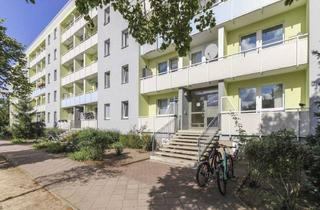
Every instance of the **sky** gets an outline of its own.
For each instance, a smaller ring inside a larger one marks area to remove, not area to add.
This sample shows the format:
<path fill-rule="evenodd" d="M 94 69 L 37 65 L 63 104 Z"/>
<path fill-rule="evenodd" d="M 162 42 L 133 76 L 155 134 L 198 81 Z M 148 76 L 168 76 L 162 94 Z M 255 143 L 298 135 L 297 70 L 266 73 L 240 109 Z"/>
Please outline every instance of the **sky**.
<path fill-rule="evenodd" d="M 55 16 L 62 7 L 66 4 L 68 0 L 36 0 L 36 4 L 26 3 L 26 0 L 0 0 L 0 18 L 6 19 L 4 24 L 7 29 L 7 33 L 9 36 L 14 38 L 21 43 L 27 48 L 32 42 L 41 32 L 46 26 Z"/>

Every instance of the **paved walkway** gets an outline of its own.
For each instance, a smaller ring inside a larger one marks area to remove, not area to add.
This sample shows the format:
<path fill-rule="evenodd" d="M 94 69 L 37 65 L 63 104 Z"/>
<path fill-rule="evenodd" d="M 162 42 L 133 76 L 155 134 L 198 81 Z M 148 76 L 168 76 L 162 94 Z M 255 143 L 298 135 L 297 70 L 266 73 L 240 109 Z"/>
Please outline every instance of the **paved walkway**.
<path fill-rule="evenodd" d="M 150 161 L 145 161 L 137 163 L 124 167 L 115 167 L 108 165 L 89 165 L 73 161 L 60 155 L 52 155 L 39 151 L 34 151 L 30 145 L 12 145 L 4 141 L 0 141 L 0 153 L 13 162 L 36 180 L 41 185 L 45 186 L 49 191 L 68 202 L 74 207 L 85 210 L 106 209 L 110 209 L 114 210 L 119 209 L 159 209 L 163 210 L 172 209 L 245 209 L 237 199 L 232 194 L 235 183 L 231 181 L 228 186 L 229 194 L 224 197 L 219 194 L 215 184 L 210 184 L 210 186 L 204 189 L 199 189 L 195 183 L 194 178 L 195 170 L 172 166 Z"/>

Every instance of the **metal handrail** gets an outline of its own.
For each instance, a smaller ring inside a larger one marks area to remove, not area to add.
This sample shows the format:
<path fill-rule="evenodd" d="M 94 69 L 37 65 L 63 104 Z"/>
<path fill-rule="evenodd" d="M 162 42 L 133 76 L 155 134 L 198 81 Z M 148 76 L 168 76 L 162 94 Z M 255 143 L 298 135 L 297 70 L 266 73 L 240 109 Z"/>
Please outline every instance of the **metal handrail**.
<path fill-rule="evenodd" d="M 200 142 L 203 136 L 208 133 L 209 130 L 215 122 L 219 119 L 219 115 L 217 116 L 211 120 L 207 127 L 206 128 L 201 134 L 198 138 L 197 140 L 198 152 L 198 161 L 200 161 L 200 159 L 203 154 L 207 148 L 209 144 L 207 145 L 203 151 L 201 151 L 200 144 Z M 212 141 L 213 137 L 212 139 L 209 141 Z"/>

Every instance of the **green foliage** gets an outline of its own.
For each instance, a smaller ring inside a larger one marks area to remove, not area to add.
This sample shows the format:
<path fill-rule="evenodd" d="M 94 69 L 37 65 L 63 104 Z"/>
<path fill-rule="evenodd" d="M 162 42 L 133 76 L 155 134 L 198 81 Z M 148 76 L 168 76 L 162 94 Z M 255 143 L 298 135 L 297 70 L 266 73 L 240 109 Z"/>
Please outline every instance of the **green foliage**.
<path fill-rule="evenodd" d="M 72 157 L 76 160 L 79 156 L 79 160 L 83 160 L 81 158 L 87 157 L 88 159 L 86 160 L 102 160 L 103 158 L 104 153 L 105 149 L 109 148 L 114 142 L 120 140 L 116 138 L 120 135 L 118 131 L 107 131 L 92 129 L 85 129 L 66 137 L 66 139 L 72 146 L 71 150 L 75 151 L 73 156 Z"/>
<path fill-rule="evenodd" d="M 0 78 L 0 94 L 15 96 L 21 95 L 25 95 L 29 94 L 31 90 L 31 86 L 28 81 L 25 75 L 27 75 L 27 70 L 25 67 L 26 62 L 25 57 L 24 50 L 23 46 L 14 39 L 10 37 L 6 34 L 7 29 L 3 26 L 4 20 L 0 18 Z M 7 91 L 9 86 L 13 91 Z"/>
<path fill-rule="evenodd" d="M 0 98 L 0 138 L 7 138 L 10 134 L 8 129 L 9 125 L 9 100 L 6 98 Z"/>
<path fill-rule="evenodd" d="M 296 138 L 293 132 L 283 130 L 281 131 L 275 132 L 261 139 L 254 139 L 248 142 L 245 148 L 245 153 L 250 165 L 250 172 L 253 177 L 265 185 L 270 187 L 275 196 L 276 202 L 279 206 L 275 208 L 290 209 L 296 209 L 296 200 L 299 196 L 301 190 L 302 180 L 302 172 L 305 160 L 308 154 L 305 146 L 295 140 Z"/>
<path fill-rule="evenodd" d="M 124 147 L 122 143 L 120 142 L 117 142 L 113 143 L 112 147 L 115 149 L 116 153 L 118 156 L 122 154 Z"/>
<path fill-rule="evenodd" d="M 152 149 L 152 139 L 150 135 L 146 134 L 144 134 L 140 135 L 134 132 L 130 132 L 126 135 L 121 135 L 120 137 L 120 141 L 124 147 L 128 148 L 137 149 L 142 149 L 146 151 L 151 151 Z"/>
<path fill-rule="evenodd" d="M 25 144 L 26 143 L 25 140 L 24 140 L 20 138 L 16 138 L 18 139 L 13 139 L 10 141 L 14 144 Z"/>
<path fill-rule="evenodd" d="M 46 149 L 48 147 L 49 141 L 45 140 L 38 142 L 32 145 L 32 146 L 34 149 L 39 150 Z"/>
<path fill-rule="evenodd" d="M 45 150 L 46 152 L 53 153 L 61 153 L 66 152 L 66 145 L 60 142 L 54 142 L 46 140 L 43 140 L 37 143 L 33 144 L 33 148 L 37 150 Z"/>

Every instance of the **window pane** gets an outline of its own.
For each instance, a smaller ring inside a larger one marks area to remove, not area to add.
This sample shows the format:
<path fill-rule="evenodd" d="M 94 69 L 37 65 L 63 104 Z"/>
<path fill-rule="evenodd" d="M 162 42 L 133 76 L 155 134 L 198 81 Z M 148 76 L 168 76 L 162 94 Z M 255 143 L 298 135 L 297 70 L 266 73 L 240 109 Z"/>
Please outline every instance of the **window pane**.
<path fill-rule="evenodd" d="M 158 102 L 158 115 L 160 115 L 167 114 L 168 104 L 168 99 L 159 99 Z"/>
<path fill-rule="evenodd" d="M 166 62 L 159 63 L 158 66 L 158 74 L 163 74 L 167 73 L 167 62 L 165 61 Z"/>
<path fill-rule="evenodd" d="M 241 38 L 241 51 L 245 51 L 256 48 L 256 33 L 254 33 L 249 35 L 248 35 Z"/>
<path fill-rule="evenodd" d="M 128 30 L 124 30 L 122 33 L 122 48 L 129 46 L 128 45 L 128 39 L 129 35 L 128 34 Z"/>
<path fill-rule="evenodd" d="M 110 72 L 105 72 L 105 88 L 109 88 L 110 86 Z"/>
<path fill-rule="evenodd" d="M 110 54 L 110 39 L 109 39 L 105 41 L 104 50 L 105 57 L 106 56 Z"/>
<path fill-rule="evenodd" d="M 276 84 L 278 85 L 273 85 L 263 86 L 261 90 L 262 98 L 262 108 L 282 108 L 283 106 L 283 89 L 282 84 Z"/>
<path fill-rule="evenodd" d="M 128 65 L 124 66 L 122 68 L 122 84 L 127 83 L 128 83 L 129 77 L 129 71 L 128 73 L 129 69 Z"/>
<path fill-rule="evenodd" d="M 104 118 L 106 119 L 110 119 L 110 104 L 105 104 L 105 110 L 104 114 L 105 114 Z"/>
<path fill-rule="evenodd" d="M 200 50 L 199 52 L 193 53 L 191 56 L 191 63 L 194 64 L 201 63 L 202 61 L 202 53 Z"/>
<path fill-rule="evenodd" d="M 169 63 L 170 61 L 170 69 L 171 71 L 174 70 L 178 69 L 178 58 L 173 58 L 175 59 L 170 59 Z"/>
<path fill-rule="evenodd" d="M 256 88 L 243 88 L 245 89 L 240 89 L 240 93 L 241 107 L 241 111 L 257 110 L 256 109 Z"/>
<path fill-rule="evenodd" d="M 106 24 L 110 22 L 110 7 L 108 7 L 105 9 L 104 20 L 104 24 Z"/>
<path fill-rule="evenodd" d="M 208 94 L 207 97 L 207 106 L 209 107 L 214 106 L 218 106 L 218 93 L 211 93 L 213 94 Z"/>
<path fill-rule="evenodd" d="M 128 106 L 128 101 L 124 101 L 123 103 L 122 101 L 122 118 L 128 118 L 128 110 L 129 106 L 128 108 L 129 104 Z"/>
<path fill-rule="evenodd" d="M 265 30 L 263 30 L 262 35 L 262 44 L 264 45 L 268 45 L 274 43 L 278 43 L 282 41 L 283 39 L 283 26 L 281 25 L 279 25 Z"/>

